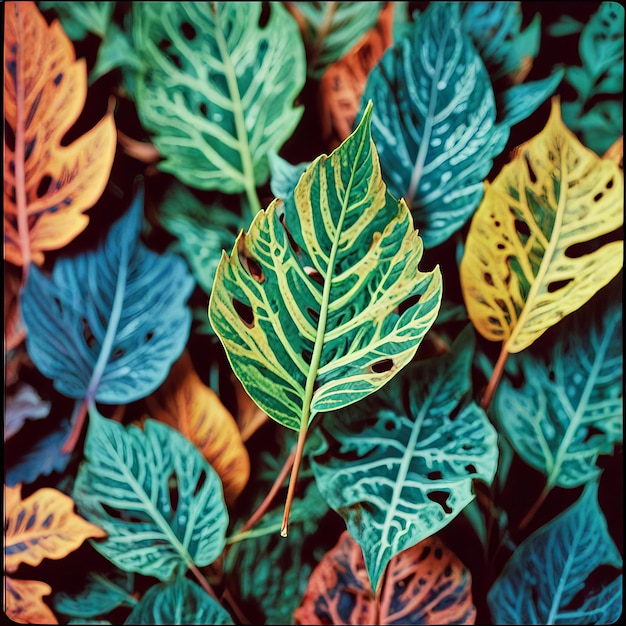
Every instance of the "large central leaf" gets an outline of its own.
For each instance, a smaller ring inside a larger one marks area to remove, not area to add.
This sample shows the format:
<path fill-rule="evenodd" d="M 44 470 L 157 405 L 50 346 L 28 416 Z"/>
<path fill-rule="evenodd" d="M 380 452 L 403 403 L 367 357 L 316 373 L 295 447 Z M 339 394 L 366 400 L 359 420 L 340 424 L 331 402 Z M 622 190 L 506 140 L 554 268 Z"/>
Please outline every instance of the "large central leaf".
<path fill-rule="evenodd" d="M 266 210 L 258 213 L 247 233 L 240 233 L 229 257 L 224 252 L 217 270 L 209 307 L 210 320 L 224 346 L 234 371 L 251 397 L 271 417 L 287 427 L 303 430 L 317 412 L 344 407 L 376 391 L 412 359 L 423 337 L 433 323 L 439 308 L 442 289 L 440 268 L 424 273 L 417 270 L 423 247 L 406 204 L 391 197 L 382 181 L 376 150 L 370 135 L 371 104 L 354 133 L 331 155 L 318 157 L 305 171 L 292 196 L 283 201 L 275 199 Z"/>

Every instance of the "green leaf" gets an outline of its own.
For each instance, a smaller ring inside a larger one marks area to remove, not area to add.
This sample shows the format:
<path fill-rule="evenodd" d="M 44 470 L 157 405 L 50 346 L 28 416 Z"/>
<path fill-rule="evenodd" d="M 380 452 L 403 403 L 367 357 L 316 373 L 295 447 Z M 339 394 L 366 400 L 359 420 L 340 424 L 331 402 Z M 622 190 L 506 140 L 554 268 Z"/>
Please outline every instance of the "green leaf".
<path fill-rule="evenodd" d="M 622 558 L 607 529 L 606 521 L 597 501 L 597 483 L 589 483 L 575 504 L 535 532 L 517 548 L 489 592 L 487 598 L 494 622 L 498 624 L 612 624 L 618 619 L 623 608 L 621 577 L 604 573 L 604 583 L 594 589 L 590 584 L 589 576 L 602 566 L 622 567 Z"/>
<path fill-rule="evenodd" d="M 311 163 L 309 162 L 303 162 L 293 165 L 275 153 L 268 154 L 271 172 L 270 188 L 275 198 L 285 199 L 292 194 L 301 176 Z"/>
<path fill-rule="evenodd" d="M 273 201 L 267 209 L 258 213 L 246 234 L 241 232 L 229 257 L 225 251 L 218 267 L 209 306 L 209 318 L 226 351 L 234 372 L 257 405 L 285 427 L 303 431 L 316 413 L 346 406 L 376 391 L 410 361 L 438 313 L 442 289 L 440 267 L 423 274 L 417 267 L 422 255 L 422 245 L 407 208 L 388 194 L 380 175 L 376 150 L 370 135 L 371 105 L 353 134 L 328 157 L 322 154 L 303 174 L 291 199 Z M 410 301 L 421 295 L 418 303 Z"/>
<path fill-rule="evenodd" d="M 165 3 L 133 3 L 135 46 L 146 68 L 137 79 L 136 102 L 140 122 L 153 135 L 153 142 L 163 157 L 157 167 L 172 174 L 185 184 L 200 189 L 217 189 L 225 193 L 254 192 L 254 188 L 265 183 L 269 177 L 268 153 L 279 149 L 292 134 L 303 112 L 303 107 L 292 105 L 306 80 L 305 53 L 297 24 L 280 2 L 272 2 L 267 23 L 259 27 L 263 3 L 222 2 L 218 3 Z"/>
<path fill-rule="evenodd" d="M 318 429 L 323 438 L 323 444 L 311 453 L 311 462 L 318 488 L 330 506 L 345 519 L 350 534 L 362 548 L 372 588 L 376 588 L 391 557 L 436 533 L 453 520 L 474 497 L 472 481 L 478 479 L 490 484 L 494 477 L 498 459 L 497 434 L 482 409 L 469 399 L 471 392 L 471 365 L 475 341 L 474 330 L 468 325 L 455 341 L 450 354 L 434 359 L 417 361 L 367 401 L 323 416 Z"/>
<path fill-rule="evenodd" d="M 234 623 L 229 613 L 213 598 L 206 593 L 195 583 L 181 576 L 177 576 L 175 580 L 156 584 L 149 588 L 127 618 L 123 624 L 151 625 L 156 624 L 198 624 L 229 625 Z"/>
<path fill-rule="evenodd" d="M 116 2 L 99 2 L 63 1 L 59 2 L 47 1 L 41 1 L 36 3 L 41 11 L 47 11 L 52 9 L 56 12 L 66 34 L 74 41 L 83 40 L 90 32 L 98 35 L 101 39 L 104 38 L 112 18 Z"/>
<path fill-rule="evenodd" d="M 430 4 L 414 23 L 411 37 L 404 37 L 388 49 L 368 77 L 362 100 L 362 107 L 370 98 L 376 103 L 372 123 L 372 135 L 380 156 L 383 175 L 391 193 L 406 200 L 427 249 L 444 242 L 466 222 L 478 206 L 483 196 L 483 181 L 491 170 L 494 158 L 504 149 L 509 135 L 508 125 L 496 125 L 496 103 L 489 76 L 481 58 L 462 26 L 459 4 L 442 2 Z"/>
<path fill-rule="evenodd" d="M 599 455 L 612 453 L 613 445 L 623 439 L 623 406 L 622 299 L 616 297 L 607 304 L 604 298 L 596 299 L 564 323 L 551 350 L 534 354 L 528 351 L 510 356 L 521 368 L 523 384 L 514 386 L 507 378 L 502 380 L 495 399 L 495 410 L 498 422 L 512 445 L 524 461 L 546 475 L 548 488 L 555 486 L 572 488 L 597 479 L 600 470 L 595 463 Z"/>
<path fill-rule="evenodd" d="M 92 571 L 88 574 L 84 588 L 77 594 L 73 596 L 65 592 L 57 593 L 54 599 L 55 610 L 69 616 L 81 618 L 93 618 L 105 615 L 111 611 L 123 605 L 134 607 L 138 601 L 132 596 L 134 577 L 132 573 L 116 570 L 108 576 L 96 573 Z"/>
<path fill-rule="evenodd" d="M 108 27 L 101 45 L 99 46 L 95 64 L 89 72 L 89 85 L 93 84 L 97 80 L 111 71 L 118 68 L 122 69 L 124 86 L 130 93 L 134 95 L 134 74 L 140 72 L 143 66 L 141 58 L 133 46 L 131 36 L 125 31 L 112 22 Z"/>
<path fill-rule="evenodd" d="M 97 524 L 108 533 L 106 541 L 91 543 L 97 550 L 121 569 L 168 581 L 177 566 L 205 566 L 216 560 L 224 548 L 228 514 L 224 502 L 221 482 L 215 471 L 192 443 L 171 427 L 151 419 L 145 420 L 144 431 L 133 425 L 125 427 L 91 410 L 85 447 L 85 460 L 80 465 L 73 490 L 73 497 L 82 515 Z"/>

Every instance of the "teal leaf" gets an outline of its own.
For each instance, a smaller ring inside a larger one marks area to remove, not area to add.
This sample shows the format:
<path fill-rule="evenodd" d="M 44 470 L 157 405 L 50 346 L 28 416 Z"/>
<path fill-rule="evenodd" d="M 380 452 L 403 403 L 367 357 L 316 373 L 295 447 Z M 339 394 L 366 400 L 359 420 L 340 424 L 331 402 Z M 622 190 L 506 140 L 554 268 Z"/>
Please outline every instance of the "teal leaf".
<path fill-rule="evenodd" d="M 108 27 L 111 22 L 116 2 L 66 1 L 57 2 L 49 1 L 41 1 L 36 4 L 41 11 L 55 10 L 65 32 L 72 41 L 79 41 L 86 38 L 89 33 L 94 33 L 102 39 L 107 31 Z"/>
<path fill-rule="evenodd" d="M 430 4 L 413 25 L 412 37 L 405 37 L 388 49 L 368 77 L 361 106 L 370 99 L 376 104 L 372 122 L 372 135 L 379 153 L 383 175 L 390 192 L 398 198 L 403 197 L 409 206 L 426 248 L 431 248 L 445 241 L 464 225 L 479 205 L 484 193 L 483 182 L 492 168 L 493 160 L 505 147 L 509 134 L 508 125 L 496 125 L 496 102 L 488 73 L 480 56 L 462 26 L 459 4 L 442 2 Z"/>
<path fill-rule="evenodd" d="M 368 400 L 323 416 L 317 429 L 323 439 L 322 445 L 311 453 L 311 463 L 318 487 L 328 504 L 345 519 L 349 533 L 361 546 L 372 586 L 375 590 L 391 557 L 441 530 L 475 498 L 471 484 L 476 478 L 490 485 L 495 475 L 498 453 L 496 432 L 482 409 L 469 399 L 471 392 L 471 365 L 476 337 L 471 326 L 466 326 L 453 345 L 451 353 L 442 357 L 415 362 Z"/>
<path fill-rule="evenodd" d="M 306 80 L 306 64 L 304 48 L 296 22 L 281 3 L 271 2 L 267 23 L 260 27 L 262 3 L 221 2 L 217 3 L 134 3 L 134 44 L 146 69 L 137 77 L 136 102 L 138 115 L 142 126 L 153 134 L 152 141 L 164 158 L 157 165 L 162 171 L 174 174 L 181 182 L 198 189 L 217 189 L 224 193 L 254 192 L 254 188 L 267 182 L 269 175 L 268 152 L 279 150 L 295 129 L 303 112 L 303 107 L 293 105 Z"/>
<path fill-rule="evenodd" d="M 181 576 L 177 576 L 173 581 L 157 583 L 148 589 L 123 624 L 149 625 L 158 624 L 198 624 L 227 625 L 234 624 L 232 618 L 225 608 L 193 582 Z"/>
<path fill-rule="evenodd" d="M 295 188 L 301 176 L 310 164 L 310 162 L 303 162 L 293 165 L 275 153 L 269 153 L 269 160 L 271 173 L 270 186 L 272 193 L 275 198 L 285 199 L 292 195 Z"/>
<path fill-rule="evenodd" d="M 602 566 L 622 567 L 622 558 L 608 531 L 605 518 L 598 504 L 596 483 L 589 483 L 581 496 L 572 506 L 528 537 L 515 551 L 488 593 L 487 600 L 495 624 L 614 624 L 623 610 L 621 576 L 595 589 L 589 585 L 589 576 Z"/>
<path fill-rule="evenodd" d="M 93 572 L 89 572 L 84 586 L 80 592 L 73 596 L 65 592 L 58 592 L 54 598 L 54 607 L 56 611 L 75 618 L 93 618 L 104 615 L 123 605 L 133 607 L 137 604 L 137 600 L 131 595 L 133 591 L 134 575 L 131 573 L 115 570 L 107 575 Z"/>
<path fill-rule="evenodd" d="M 192 314 L 185 304 L 195 284 L 183 259 L 173 255 L 157 254 L 142 244 L 139 238 L 143 220 L 143 192 L 139 192 L 127 212 L 112 225 L 107 235 L 94 250 L 56 260 L 50 279 L 36 267 L 32 268 L 22 294 L 21 309 L 27 333 L 26 346 L 31 359 L 42 374 L 53 380 L 55 389 L 67 397 L 110 404 L 125 404 L 147 396 L 163 382 L 173 362 L 180 356 L 189 336 Z"/>
<path fill-rule="evenodd" d="M 145 421 L 143 430 L 133 424 L 125 427 L 91 410 L 84 453 L 86 458 L 79 467 L 72 495 L 82 516 L 104 529 L 108 535 L 106 540 L 91 544 L 120 569 L 168 580 L 177 567 L 194 565 L 200 567 L 210 564 L 220 555 L 224 547 L 228 517 L 219 476 L 193 444 L 173 428 L 151 419 Z"/>
<path fill-rule="evenodd" d="M 500 384 L 494 403 L 496 419 L 514 448 L 524 461 L 546 475 L 548 488 L 555 486 L 572 488 L 597 479 L 600 470 L 595 463 L 599 455 L 611 453 L 614 444 L 623 440 L 622 307 L 621 298 L 612 300 L 596 299 L 565 323 L 551 349 L 536 355 L 528 351 L 509 356 L 521 369 L 521 386 L 515 385 L 505 377 Z"/>
<path fill-rule="evenodd" d="M 133 98 L 134 90 L 133 76 L 141 71 L 143 66 L 141 58 L 132 44 L 131 36 L 113 22 L 108 27 L 97 53 L 96 61 L 89 73 L 89 81 L 90 85 L 103 76 L 115 69 L 121 69 L 124 77 L 124 86 L 130 91 L 129 95 Z"/>

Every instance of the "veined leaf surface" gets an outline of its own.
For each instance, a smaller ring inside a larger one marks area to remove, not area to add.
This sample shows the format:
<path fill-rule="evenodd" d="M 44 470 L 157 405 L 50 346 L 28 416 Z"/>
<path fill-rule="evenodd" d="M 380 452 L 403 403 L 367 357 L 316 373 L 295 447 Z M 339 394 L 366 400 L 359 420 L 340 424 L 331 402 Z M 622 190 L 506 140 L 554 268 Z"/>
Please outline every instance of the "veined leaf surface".
<path fill-rule="evenodd" d="M 57 624 L 58 622 L 53 612 L 45 603 L 42 598 L 52 593 L 52 588 L 46 583 L 41 581 L 16 579 L 8 576 L 4 576 L 5 602 L 4 609 L 5 615 L 16 623 L 39 624 Z"/>
<path fill-rule="evenodd" d="M 194 564 L 199 567 L 212 563 L 221 553 L 224 546 L 228 515 L 224 502 L 221 483 L 215 471 L 191 442 L 171 427 L 150 419 L 145 421 L 143 430 L 133 425 L 125 427 L 91 410 L 85 449 L 85 460 L 80 465 L 73 490 L 73 496 L 81 513 L 105 529 L 108 535 L 107 541 L 93 545 L 103 555 L 121 569 L 168 580 L 177 566 Z"/>
<path fill-rule="evenodd" d="M 334 548 L 328 552 L 314 570 L 302 602 L 293 615 L 296 624 L 382 624 L 474 624 L 476 615 L 471 592 L 471 575 L 460 560 L 436 537 L 430 537 L 392 559 L 380 595 L 379 604 L 366 577 L 361 548 L 345 530 Z"/>
<path fill-rule="evenodd" d="M 460 266 L 460 278 L 464 298 L 471 321 L 482 336 L 490 340 L 503 342 L 503 351 L 514 353 L 524 350 L 549 328 L 580 307 L 619 272 L 623 265 L 623 241 L 612 241 L 582 254 L 578 249 L 586 244 L 594 245 L 599 238 L 620 228 L 624 221 L 623 173 L 614 161 L 600 158 L 582 145 L 561 121 L 559 102 L 555 97 L 548 124 L 538 135 L 518 148 L 512 161 L 504 167 L 492 184 L 486 184 L 485 196 L 472 220 Z"/>
<path fill-rule="evenodd" d="M 96 250 L 57 260 L 50 279 L 34 266 L 22 294 L 22 314 L 28 334 L 27 347 L 33 361 L 42 374 L 52 379 L 57 390 L 68 397 L 111 404 L 125 404 L 147 396 L 163 382 L 172 364 L 182 352 L 190 332 L 191 314 L 185 303 L 195 285 L 183 259 L 174 255 L 156 254 L 140 242 L 143 211 L 143 192 L 139 192 L 127 213 L 114 223 Z"/>
<path fill-rule="evenodd" d="M 233 370 L 251 397 L 271 418 L 292 429 L 306 428 L 316 413 L 346 406 L 376 391 L 410 361 L 437 314 L 442 292 L 440 268 L 424 273 L 417 268 L 422 255 L 422 243 L 406 206 L 389 195 L 381 178 L 376 151 L 370 135 L 371 105 L 353 134 L 329 156 L 322 155 L 306 170 L 291 197 L 273 202 L 256 216 L 247 233 L 240 234 L 229 256 L 225 251 L 218 267 L 209 306 L 209 318 L 223 344 Z M 398 312 L 398 306 L 419 295 L 419 301 Z"/>
<path fill-rule="evenodd" d="M 372 121 L 372 135 L 380 155 L 383 176 L 391 192 L 397 197 L 403 197 L 412 211 L 416 226 L 420 228 L 425 247 L 433 247 L 445 241 L 468 220 L 482 199 L 483 181 L 491 169 L 493 160 L 503 149 L 509 136 L 508 125 L 496 125 L 496 103 L 489 76 L 482 60 L 462 26 L 459 3 L 437 2 L 429 5 L 412 26 L 412 33 L 394 42 L 368 76 L 361 107 L 371 98 L 376 105 Z"/>
<path fill-rule="evenodd" d="M 38 566 L 44 558 L 53 559 L 61 559 L 78 548 L 89 537 L 101 538 L 107 535 L 103 529 L 87 521 L 74 513 L 74 501 L 68 496 L 54 488 L 40 488 L 25 499 L 21 499 L 21 483 L 14 487 L 5 487 L 4 495 L 5 501 L 5 568 L 7 572 L 14 572 L 23 563 L 32 566 Z"/>
<path fill-rule="evenodd" d="M 595 569 L 603 565 L 621 569 L 624 562 L 608 531 L 606 521 L 598 503 L 597 495 L 598 487 L 594 482 L 588 484 L 580 498 L 567 510 L 535 532 L 516 549 L 488 594 L 487 599 L 495 624 L 614 624 L 623 610 L 621 577 L 616 574 L 609 583 L 606 572 L 604 584 L 596 589 L 591 588 L 579 599 L 576 595 L 585 588 L 585 582 Z"/>
<path fill-rule="evenodd" d="M 107 113 L 95 127 L 66 147 L 60 143 L 81 114 L 87 95 L 86 63 L 84 59 L 76 61 L 73 46 L 57 20 L 48 25 L 34 2 L 7 2 L 5 8 L 4 44 L 5 56 L 4 108 L 6 130 L 4 148 L 4 259 L 16 265 L 29 266 L 31 259 L 38 264 L 44 263 L 44 252 L 64 247 L 86 228 L 89 218 L 84 212 L 95 204 L 102 194 L 109 177 L 116 150 L 116 132 L 112 112 Z"/>
<path fill-rule="evenodd" d="M 269 176 L 268 151 L 277 151 L 290 136 L 301 118 L 303 108 L 293 104 L 306 80 L 306 64 L 304 48 L 296 22 L 281 3 L 271 2 L 269 19 L 263 27 L 259 26 L 262 3 L 219 2 L 215 3 L 167 3 L 138 3 L 133 6 L 133 38 L 146 70 L 136 78 L 136 101 L 139 118 L 143 126 L 154 134 L 153 141 L 164 158 L 158 165 L 159 169 L 173 174 L 184 183 L 199 189 L 218 189 L 225 193 L 239 193 L 264 184 Z"/>
<path fill-rule="evenodd" d="M 614 445 L 623 440 L 623 382 L 622 303 L 621 298 L 610 301 L 604 308 L 605 300 L 596 298 L 565 322 L 553 347 L 547 354 L 535 355 L 525 352 L 515 356 L 524 378 L 523 386 L 514 388 L 508 380 L 502 380 L 495 399 L 495 411 L 498 422 L 521 458 L 547 476 L 547 489 L 557 486 L 571 488 L 596 480 L 600 472 L 596 462 L 599 455 L 611 453 Z"/>
<path fill-rule="evenodd" d="M 394 556 L 435 533 L 452 521 L 474 497 L 472 482 L 478 479 L 490 484 L 495 474 L 498 455 L 497 434 L 483 410 L 467 399 L 471 391 L 471 365 L 475 341 L 473 328 L 469 324 L 455 342 L 451 354 L 432 359 L 417 361 L 365 403 L 358 403 L 339 411 L 324 415 L 317 430 L 323 443 L 311 453 L 311 463 L 319 490 L 331 507 L 345 519 L 350 534 L 361 546 L 372 586 L 376 589 L 387 565 Z"/>

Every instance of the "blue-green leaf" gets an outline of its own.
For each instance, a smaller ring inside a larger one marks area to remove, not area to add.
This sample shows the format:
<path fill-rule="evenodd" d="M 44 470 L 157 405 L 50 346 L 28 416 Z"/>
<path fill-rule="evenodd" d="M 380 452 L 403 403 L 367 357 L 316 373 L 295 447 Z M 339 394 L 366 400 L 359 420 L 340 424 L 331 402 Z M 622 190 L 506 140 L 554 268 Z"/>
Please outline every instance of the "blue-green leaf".
<path fill-rule="evenodd" d="M 348 531 L 362 548 L 372 588 L 376 589 L 387 564 L 392 557 L 435 533 L 448 524 L 474 497 L 471 481 L 478 479 L 490 484 L 495 476 L 498 453 L 496 432 L 482 409 L 468 399 L 471 391 L 471 364 L 474 351 L 475 337 L 472 327 L 468 325 L 457 339 L 450 354 L 442 357 L 415 362 L 368 400 L 323 416 L 318 429 L 324 443 L 311 453 L 312 466 L 319 490 L 331 507 L 346 520 Z"/>
<path fill-rule="evenodd" d="M 125 427 L 91 410 L 85 448 L 85 460 L 80 465 L 73 490 L 73 497 L 82 516 L 104 529 L 108 535 L 107 540 L 91 544 L 120 569 L 168 580 L 177 567 L 205 566 L 217 559 L 224 547 L 228 516 L 219 477 L 195 446 L 176 430 L 162 423 L 147 418 L 143 430 L 133 424 Z"/>
<path fill-rule="evenodd" d="M 292 194 L 301 176 L 310 164 L 310 162 L 304 162 L 294 165 L 290 163 L 275 153 L 269 153 L 269 160 L 271 172 L 270 188 L 275 198 L 286 199 Z"/>
<path fill-rule="evenodd" d="M 607 566 L 622 569 L 622 558 L 608 531 L 605 519 L 597 500 L 597 483 L 589 483 L 576 503 L 550 522 L 536 531 L 517 548 L 489 592 L 487 598 L 494 624 L 614 624 L 622 610 L 622 593 L 621 576 L 605 574 L 605 585 L 595 589 L 589 586 L 589 577 L 598 567 Z"/>
<path fill-rule="evenodd" d="M 163 382 L 173 362 L 180 356 L 189 336 L 192 315 L 185 304 L 195 284 L 182 258 L 172 255 L 156 254 L 143 245 L 139 239 L 143 214 L 143 192 L 139 192 L 128 212 L 115 222 L 96 249 L 57 260 L 50 279 L 34 266 L 22 294 L 21 310 L 27 333 L 26 345 L 31 359 L 41 373 L 53 380 L 55 389 L 66 396 L 109 404 L 128 403 L 147 396 Z"/>
<path fill-rule="evenodd" d="M 602 298 L 590 301 L 590 306 L 579 312 L 564 324 L 551 350 L 537 354 L 527 351 L 509 356 L 520 368 L 523 379 L 521 386 L 515 386 L 506 377 L 500 384 L 495 400 L 495 411 L 498 422 L 514 448 L 524 461 L 546 475 L 548 488 L 555 486 L 572 488 L 596 479 L 600 471 L 596 464 L 599 455 L 611 453 L 615 443 L 623 439 L 623 399 L 622 308 L 621 299 L 606 300 Z"/>
<path fill-rule="evenodd" d="M 124 622 L 125 625 L 133 624 L 142 625 L 165 624 L 199 624 L 226 625 L 235 624 L 226 609 L 204 591 L 195 583 L 181 576 L 177 576 L 173 581 L 159 583 L 149 588 Z"/>
<path fill-rule="evenodd" d="M 65 32 L 69 38 L 75 41 L 84 39 L 90 32 L 104 38 L 112 18 L 116 2 L 75 1 L 66 1 L 57 2 L 49 1 L 38 1 L 37 5 L 41 11 L 47 11 L 52 9 L 56 12 Z"/>
<path fill-rule="evenodd" d="M 442 243 L 463 226 L 476 209 L 483 196 L 483 181 L 491 169 L 494 158 L 504 149 L 509 135 L 508 125 L 496 125 L 496 103 L 489 76 L 483 62 L 462 25 L 459 4 L 443 2 L 430 4 L 414 23 L 411 36 L 403 38 L 388 49 L 368 77 L 361 106 L 371 99 L 375 104 L 372 125 L 372 135 L 380 156 L 383 177 L 392 194 L 407 201 L 426 248 Z"/>

